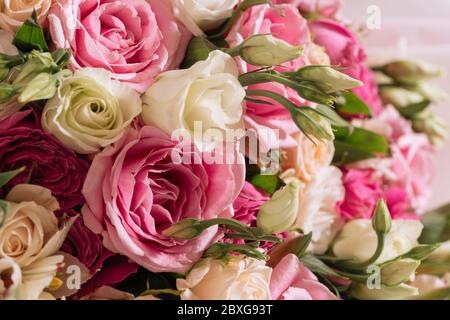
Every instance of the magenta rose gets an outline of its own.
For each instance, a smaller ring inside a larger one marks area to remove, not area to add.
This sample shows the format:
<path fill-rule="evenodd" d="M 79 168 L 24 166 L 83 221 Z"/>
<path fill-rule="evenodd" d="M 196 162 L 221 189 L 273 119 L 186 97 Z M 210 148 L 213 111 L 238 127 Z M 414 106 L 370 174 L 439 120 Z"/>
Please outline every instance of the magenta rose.
<path fill-rule="evenodd" d="M 287 3 L 299 8 L 299 9 L 302 14 L 308 14 L 315 13 L 320 15 L 324 17 L 332 18 L 338 13 L 342 6 L 342 0 L 276 0 L 275 3 Z"/>
<path fill-rule="evenodd" d="M 201 257 L 203 252 L 217 237 L 217 228 L 213 227 L 206 230 L 201 236 L 189 241 L 178 241 L 165 236 L 161 233 L 170 226 L 186 218 L 209 219 L 220 217 L 229 217 L 233 215 L 232 203 L 243 187 L 245 172 L 244 160 L 240 154 L 229 164 L 206 164 L 210 161 L 202 161 L 206 155 L 199 152 L 191 145 L 187 146 L 171 140 L 169 136 L 158 129 L 147 126 L 137 130 L 132 129 L 116 144 L 96 155 L 87 176 L 83 191 L 87 202 L 82 211 L 85 224 L 94 232 L 103 236 L 103 243 L 109 250 L 123 254 L 144 267 L 154 272 L 186 272 Z M 230 153 L 227 159 L 231 160 Z"/>
<path fill-rule="evenodd" d="M 364 86 L 354 89 L 355 93 L 368 104 L 372 111 L 373 115 L 378 115 L 381 111 L 383 106 L 378 94 L 378 88 L 371 71 L 367 64 L 366 55 L 356 36 L 347 28 L 342 24 L 336 21 L 328 19 L 318 19 L 309 21 L 309 27 L 315 43 L 325 48 L 326 51 L 330 58 L 332 65 L 338 65 L 346 68 L 343 72 L 354 78 L 363 82 Z"/>
<path fill-rule="evenodd" d="M 58 141 L 43 131 L 40 125 L 40 113 L 32 108 L 14 114 L 0 122 L 0 172 L 25 167 L 26 169 L 7 184 L 8 190 L 17 184 L 30 183 L 42 186 L 50 189 L 59 202 L 61 212 L 84 204 L 84 199 L 81 191 L 89 165 L 88 161 L 60 145 Z"/>
<path fill-rule="evenodd" d="M 114 254 L 105 248 L 102 243 L 102 239 L 100 235 L 96 234 L 84 225 L 82 217 L 78 217 L 75 221 L 66 238 L 60 250 L 69 254 L 75 257 L 93 274 L 97 272 L 102 267 L 104 260 L 114 255 Z M 71 216 L 77 215 L 78 213 L 72 210 L 67 213 Z"/>
<path fill-rule="evenodd" d="M 230 31 L 226 39 L 232 47 L 237 46 L 252 35 L 263 34 L 271 34 L 275 37 L 285 41 L 292 45 L 304 45 L 307 52 L 311 43 L 307 22 L 300 14 L 297 9 L 289 5 L 278 5 L 274 8 L 268 5 L 259 5 L 246 10 L 239 20 Z M 274 132 L 278 132 L 281 146 L 286 147 L 293 147 L 297 142 L 290 135 L 298 130 L 292 120 L 290 113 L 280 104 L 270 100 L 272 105 L 263 104 L 254 102 L 247 102 L 245 118 L 246 128 L 255 130 L 258 134 L 263 149 L 267 150 L 273 147 L 279 147 L 273 144 L 277 142 Z M 248 87 L 252 90 L 268 90 L 282 95 L 298 105 L 305 105 L 305 101 L 292 89 L 277 83 L 267 83 Z M 308 59 L 304 56 L 284 64 L 282 68 L 278 68 L 279 71 L 295 70 L 308 63 Z M 245 63 L 238 57 L 238 64 L 242 73 L 253 71 L 259 68 Z"/>
<path fill-rule="evenodd" d="M 272 272 L 270 283 L 270 291 L 273 299 L 276 300 L 339 300 L 326 286 L 319 282 L 316 276 L 300 262 L 297 256 L 293 254 L 288 254 L 276 265 Z"/>
<path fill-rule="evenodd" d="M 183 58 L 185 50 L 191 35 L 183 26 L 177 23 L 172 13 L 170 1 L 152 0 L 60 0 L 54 4 L 48 17 L 50 33 L 56 46 L 62 48 L 71 48 L 73 53 L 71 65 L 75 69 L 87 67 L 103 68 L 112 72 L 115 78 L 129 84 L 141 93 L 145 91 L 152 83 L 157 75 L 163 71 L 176 68 Z"/>

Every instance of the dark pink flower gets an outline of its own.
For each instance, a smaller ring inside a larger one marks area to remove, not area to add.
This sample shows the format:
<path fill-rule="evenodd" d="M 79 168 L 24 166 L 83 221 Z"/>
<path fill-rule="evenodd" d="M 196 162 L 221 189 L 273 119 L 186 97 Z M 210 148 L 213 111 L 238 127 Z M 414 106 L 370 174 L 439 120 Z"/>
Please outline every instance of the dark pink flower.
<path fill-rule="evenodd" d="M 0 122 L 0 172 L 16 169 L 25 166 L 26 170 L 11 180 L 7 187 L 10 188 L 17 184 L 30 183 L 48 188 L 59 201 L 61 212 L 82 205 L 84 200 L 81 190 L 90 162 L 71 151 L 66 149 L 55 139 L 41 129 L 39 111 L 32 109 L 28 109 L 14 114 Z"/>

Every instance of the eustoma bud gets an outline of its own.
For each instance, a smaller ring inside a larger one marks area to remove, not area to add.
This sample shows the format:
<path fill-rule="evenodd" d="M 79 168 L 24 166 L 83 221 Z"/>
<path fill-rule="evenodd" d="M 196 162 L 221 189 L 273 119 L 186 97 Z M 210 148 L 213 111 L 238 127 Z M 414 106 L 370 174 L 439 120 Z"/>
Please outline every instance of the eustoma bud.
<path fill-rule="evenodd" d="M 314 84 L 324 92 L 328 94 L 340 91 L 349 90 L 364 85 L 361 81 L 354 79 L 347 75 L 331 67 L 327 66 L 307 66 L 300 69 L 293 74 L 296 80 L 313 82 Z"/>
<path fill-rule="evenodd" d="M 404 284 L 398 286 L 392 287 L 382 285 L 379 289 L 370 288 L 364 283 L 358 283 L 352 286 L 351 294 L 354 298 L 362 300 L 399 300 L 416 295 L 418 295 L 418 288 Z"/>
<path fill-rule="evenodd" d="M 175 239 L 186 240 L 192 239 L 200 235 L 203 231 L 201 224 L 201 222 L 195 219 L 185 219 L 171 226 L 163 231 L 163 236 L 170 237 Z"/>
<path fill-rule="evenodd" d="M 381 267 L 381 282 L 388 286 L 395 286 L 399 285 L 404 282 L 410 281 L 414 275 L 416 270 L 420 266 L 420 261 L 412 259 L 401 259 L 388 262 L 384 263 Z"/>
<path fill-rule="evenodd" d="M 373 228 L 377 234 L 387 234 L 390 232 L 392 223 L 390 214 L 385 201 L 383 200 L 379 200 L 376 206 L 373 219 L 372 220 L 372 224 Z"/>
<path fill-rule="evenodd" d="M 414 130 L 418 132 L 422 132 L 426 134 L 432 144 L 438 147 L 443 146 L 445 142 L 448 137 L 448 127 L 446 122 L 437 115 L 433 113 L 430 109 L 427 109 L 413 116 L 412 121 Z"/>
<path fill-rule="evenodd" d="M 303 46 L 293 46 L 282 40 L 276 38 L 271 35 L 265 34 L 267 35 L 255 35 L 250 37 L 238 46 L 227 51 L 230 55 L 235 56 L 239 55 L 243 60 L 250 64 L 257 66 L 276 66 L 300 57 L 303 52 Z"/>
<path fill-rule="evenodd" d="M 46 73 L 41 73 L 33 78 L 24 88 L 18 98 L 19 103 L 25 103 L 44 99 L 48 99 L 54 96 L 56 92 L 57 88 L 58 81 L 56 76 Z"/>
<path fill-rule="evenodd" d="M 380 95 L 382 99 L 385 104 L 392 104 L 395 108 L 400 109 L 407 107 L 413 104 L 417 104 L 423 102 L 425 99 L 421 94 L 404 88 L 398 87 L 380 87 Z"/>
<path fill-rule="evenodd" d="M 404 60 L 402 61 L 395 61 L 387 64 L 380 68 L 383 72 L 392 78 L 400 82 L 405 83 L 415 83 L 434 78 L 440 77 L 444 74 L 443 70 L 438 67 L 428 63 L 417 61 Z"/>
<path fill-rule="evenodd" d="M 278 190 L 269 201 L 261 205 L 257 218 L 257 226 L 267 233 L 272 234 L 287 231 L 294 223 L 296 219 L 299 205 L 299 199 L 300 183 L 298 180 L 294 179 L 282 189 Z"/>

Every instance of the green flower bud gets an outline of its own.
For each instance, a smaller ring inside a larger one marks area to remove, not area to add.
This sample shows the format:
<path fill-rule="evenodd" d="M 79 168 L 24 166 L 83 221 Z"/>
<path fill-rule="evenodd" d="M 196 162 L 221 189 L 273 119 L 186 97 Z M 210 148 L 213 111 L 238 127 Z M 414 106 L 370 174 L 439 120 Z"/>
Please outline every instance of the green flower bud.
<path fill-rule="evenodd" d="M 444 73 L 442 69 L 434 65 L 428 63 L 417 61 L 404 60 L 402 61 L 395 61 L 387 64 L 382 67 L 383 72 L 392 78 L 400 82 L 407 83 L 415 83 L 434 78 L 440 77 L 444 75 Z"/>
<path fill-rule="evenodd" d="M 414 275 L 416 270 L 420 266 L 420 261 L 412 259 L 407 258 L 407 259 L 394 260 L 389 262 L 384 263 L 381 267 L 381 281 L 384 285 L 391 286 L 395 286 L 399 285 L 404 282 L 410 281 Z"/>
<path fill-rule="evenodd" d="M 47 52 L 32 51 L 28 56 L 28 61 L 19 68 L 19 72 L 15 77 L 13 83 L 19 85 L 26 85 L 30 81 L 37 75 L 44 72 L 55 72 L 58 68 L 53 59 L 51 53 Z"/>
<path fill-rule="evenodd" d="M 335 99 L 335 97 L 325 93 L 319 89 L 316 85 L 308 82 L 300 82 L 301 85 L 298 90 L 299 95 L 305 99 L 309 101 L 310 101 L 330 106 L 334 103 Z"/>
<path fill-rule="evenodd" d="M 424 99 L 428 100 L 435 103 L 440 103 L 445 101 L 448 100 L 448 96 L 446 92 L 440 88 L 436 86 L 426 83 L 421 83 L 412 87 L 414 91 L 422 95 Z"/>
<path fill-rule="evenodd" d="M 387 234 L 390 232 L 392 223 L 390 213 L 387 207 L 385 200 L 379 200 L 377 203 L 372 221 L 372 226 L 376 233 L 379 234 Z"/>
<path fill-rule="evenodd" d="M 373 73 L 374 77 L 375 80 L 378 85 L 389 85 L 394 83 L 394 80 L 382 72 L 378 71 L 374 71 Z"/>
<path fill-rule="evenodd" d="M 199 61 L 207 60 L 211 51 L 217 50 L 216 46 L 205 38 L 203 37 L 194 37 L 190 42 L 186 51 L 185 57 L 182 63 L 182 68 L 186 69 L 190 67 Z"/>
<path fill-rule="evenodd" d="M 262 205 L 261 206 L 257 218 L 257 226 L 266 233 L 271 234 L 287 231 L 295 222 L 297 217 L 299 205 L 299 200 L 300 182 L 296 179 L 294 179 L 283 188 L 275 192 L 270 200 Z"/>
<path fill-rule="evenodd" d="M 421 94 L 404 88 L 398 87 L 381 87 L 379 91 L 380 96 L 385 104 L 392 104 L 395 108 L 399 109 L 404 108 L 411 105 L 420 103 L 426 100 Z"/>
<path fill-rule="evenodd" d="M 39 100 L 50 99 L 55 95 L 57 90 L 58 81 L 57 76 L 46 73 L 41 73 L 36 76 L 22 89 L 17 101 L 21 103 L 26 103 Z"/>
<path fill-rule="evenodd" d="M 306 134 L 311 135 L 319 139 L 328 140 L 334 140 L 334 135 L 331 124 L 329 120 L 318 113 L 311 109 L 305 108 L 298 108 L 291 111 L 293 120 L 300 129 Z"/>
<path fill-rule="evenodd" d="M 419 294 L 418 289 L 415 287 L 404 284 L 399 285 L 394 287 L 385 286 L 383 285 L 379 288 L 374 288 L 370 289 L 365 283 L 355 283 L 352 287 L 350 294 L 353 297 L 360 300 L 402 300 L 409 297 L 414 296 Z"/>
<path fill-rule="evenodd" d="M 428 108 L 425 110 L 415 115 L 412 120 L 413 128 L 416 131 L 425 133 L 428 137 L 431 143 L 436 146 L 439 147 L 444 145 L 448 137 L 448 126 L 446 122 Z"/>
<path fill-rule="evenodd" d="M 241 58 L 248 63 L 257 66 L 276 66 L 295 59 L 299 57 L 303 54 L 303 45 L 297 46 L 293 46 L 286 42 L 280 39 L 278 39 L 269 34 L 255 35 L 250 37 L 238 46 L 229 50 L 229 54 L 234 55 L 240 55 Z"/>
<path fill-rule="evenodd" d="M 188 218 L 181 221 L 171 226 L 163 231 L 162 233 L 164 236 L 180 240 L 189 240 L 194 238 L 198 236 L 202 233 L 203 229 L 200 222 L 195 219 Z"/>
<path fill-rule="evenodd" d="M 340 72 L 333 68 L 328 66 L 306 66 L 293 73 L 296 79 L 302 81 L 308 81 L 312 82 L 319 88 L 324 92 L 328 94 L 334 93 L 340 91 L 349 90 L 364 85 L 361 81 L 354 79 L 349 76 L 345 74 Z"/>
<path fill-rule="evenodd" d="M 9 102 L 11 98 L 12 98 L 17 94 L 17 90 L 15 86 L 5 83 L 0 83 L 0 104 L 4 104 Z"/>

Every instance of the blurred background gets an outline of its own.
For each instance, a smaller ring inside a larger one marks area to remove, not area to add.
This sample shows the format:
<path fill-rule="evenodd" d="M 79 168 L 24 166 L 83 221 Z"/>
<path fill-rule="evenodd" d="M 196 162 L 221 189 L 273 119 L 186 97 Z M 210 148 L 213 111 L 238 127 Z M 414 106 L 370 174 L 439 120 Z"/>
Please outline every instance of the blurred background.
<path fill-rule="evenodd" d="M 429 61 L 446 69 L 447 77 L 434 82 L 445 90 L 450 95 L 450 41 L 450 0 L 434 0 L 430 1 L 416 0 L 343 0 L 344 4 L 342 15 L 355 24 L 354 28 L 360 27 L 366 27 L 366 23 L 369 16 L 367 12 L 369 6 L 378 6 L 381 13 L 381 29 L 370 30 L 362 34 L 361 39 L 365 47 L 371 62 L 376 63 L 397 58 L 415 58 Z M 433 196 L 430 203 L 430 209 L 442 204 L 450 202 L 450 140 L 445 146 L 437 151 L 435 162 L 435 179 L 433 189 Z M 435 112 L 443 117 L 450 126 L 450 100 L 443 104 L 434 106 Z"/>

